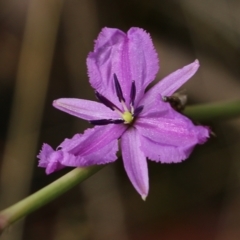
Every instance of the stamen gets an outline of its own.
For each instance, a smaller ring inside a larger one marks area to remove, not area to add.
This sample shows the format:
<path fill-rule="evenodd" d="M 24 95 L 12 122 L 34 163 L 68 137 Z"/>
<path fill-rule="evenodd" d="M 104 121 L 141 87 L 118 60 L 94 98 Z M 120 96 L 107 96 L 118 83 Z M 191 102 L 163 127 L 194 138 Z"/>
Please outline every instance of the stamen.
<path fill-rule="evenodd" d="M 136 94 L 136 88 L 135 81 L 132 81 L 131 90 L 130 95 L 130 99 L 131 103 L 130 101 L 132 107 L 134 107 L 134 103 Z"/>
<path fill-rule="evenodd" d="M 125 112 L 128 111 L 129 111 L 124 101 L 121 101 L 121 103 Z"/>
<path fill-rule="evenodd" d="M 123 102 L 121 101 L 125 102 L 125 100 L 123 96 L 122 90 L 117 77 L 115 73 L 114 74 L 114 80 L 116 92 L 119 100 L 119 102 Z"/>
<path fill-rule="evenodd" d="M 141 113 L 144 107 L 142 104 L 141 106 L 137 107 L 134 111 L 134 112 L 133 116 L 136 117 Z"/>
<path fill-rule="evenodd" d="M 121 110 L 114 104 L 98 92 L 96 91 L 95 90 L 95 95 L 97 99 L 107 107 L 114 111 L 115 110 L 117 110 L 121 112 Z"/>
<path fill-rule="evenodd" d="M 114 120 L 115 119 L 111 120 L 111 123 L 115 124 L 119 124 L 124 123 L 124 120 L 122 119 L 116 119 Z"/>
<path fill-rule="evenodd" d="M 102 119 L 98 120 L 90 120 L 89 122 L 94 125 L 100 125 L 115 124 L 119 124 L 124 123 L 124 120 L 122 119 Z"/>

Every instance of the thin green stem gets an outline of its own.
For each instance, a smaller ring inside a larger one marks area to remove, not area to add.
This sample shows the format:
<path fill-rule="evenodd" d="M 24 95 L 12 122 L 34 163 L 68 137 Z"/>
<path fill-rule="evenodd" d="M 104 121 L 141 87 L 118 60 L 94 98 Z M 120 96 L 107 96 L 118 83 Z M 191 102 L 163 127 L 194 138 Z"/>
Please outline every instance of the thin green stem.
<path fill-rule="evenodd" d="M 236 100 L 236 101 L 223 102 L 208 104 L 195 105 L 187 107 L 184 112 L 184 114 L 185 114 L 194 120 L 201 122 L 202 121 L 215 121 L 231 119 L 240 116 L 240 100 Z"/>
<path fill-rule="evenodd" d="M 0 212 L 0 233 L 7 227 L 16 221 L 27 215 L 51 201 L 67 191 L 79 183 L 83 181 L 101 169 L 104 166 L 92 166 L 94 167 L 81 168 L 77 168 L 73 170 L 57 180 L 45 187 L 33 194 L 11 206 L 7 208 Z"/>

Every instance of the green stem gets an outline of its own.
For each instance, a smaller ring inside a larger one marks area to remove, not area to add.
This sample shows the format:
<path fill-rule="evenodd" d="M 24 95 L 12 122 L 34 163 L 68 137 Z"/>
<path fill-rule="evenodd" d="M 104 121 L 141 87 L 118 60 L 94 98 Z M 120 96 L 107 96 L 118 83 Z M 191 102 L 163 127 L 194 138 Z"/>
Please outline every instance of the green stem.
<path fill-rule="evenodd" d="M 40 190 L 17 203 L 7 208 L 0 212 L 0 233 L 7 227 L 16 221 L 48 203 L 49 202 L 67 191 L 79 183 L 83 181 L 101 169 L 104 166 L 92 166 L 94 167 L 82 168 L 77 168 L 73 170 L 57 180 Z"/>
<path fill-rule="evenodd" d="M 236 101 L 223 102 L 208 104 L 195 105 L 187 107 L 184 112 L 184 114 L 185 114 L 194 120 L 201 122 L 202 121 L 214 121 L 231 119 L 240 116 L 240 100 L 236 100 Z"/>

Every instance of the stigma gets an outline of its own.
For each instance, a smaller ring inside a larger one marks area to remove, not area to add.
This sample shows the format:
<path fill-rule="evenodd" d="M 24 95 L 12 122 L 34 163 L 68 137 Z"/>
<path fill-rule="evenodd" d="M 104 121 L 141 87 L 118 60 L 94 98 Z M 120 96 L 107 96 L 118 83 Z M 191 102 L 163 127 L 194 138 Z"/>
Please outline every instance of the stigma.
<path fill-rule="evenodd" d="M 133 121 L 134 117 L 132 113 L 128 111 L 125 111 L 122 115 L 122 119 L 124 120 L 124 124 L 129 124 Z"/>

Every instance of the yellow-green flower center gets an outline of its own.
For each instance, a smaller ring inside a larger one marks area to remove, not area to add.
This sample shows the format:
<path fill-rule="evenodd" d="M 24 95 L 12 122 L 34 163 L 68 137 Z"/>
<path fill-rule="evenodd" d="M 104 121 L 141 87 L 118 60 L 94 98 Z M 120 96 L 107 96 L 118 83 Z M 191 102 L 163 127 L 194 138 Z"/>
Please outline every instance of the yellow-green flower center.
<path fill-rule="evenodd" d="M 134 118 L 132 113 L 128 111 L 125 111 L 122 115 L 122 117 L 124 121 L 125 124 L 130 124 L 133 120 Z"/>

